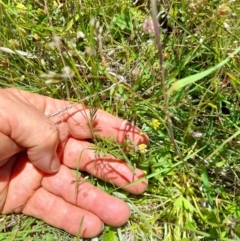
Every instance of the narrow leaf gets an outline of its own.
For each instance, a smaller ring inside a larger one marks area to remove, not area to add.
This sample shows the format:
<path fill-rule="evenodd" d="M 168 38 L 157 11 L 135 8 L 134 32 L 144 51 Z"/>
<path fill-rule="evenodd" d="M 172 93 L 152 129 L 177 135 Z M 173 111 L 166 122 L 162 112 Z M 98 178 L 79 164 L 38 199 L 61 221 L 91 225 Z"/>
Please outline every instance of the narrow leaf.
<path fill-rule="evenodd" d="M 207 76 L 213 72 L 217 70 L 223 66 L 228 62 L 230 61 L 233 56 L 237 54 L 240 50 L 240 47 L 239 47 L 231 54 L 229 55 L 232 57 L 228 57 L 216 65 L 204 71 L 197 74 L 192 75 L 184 78 L 175 82 L 168 91 L 168 94 L 169 96 L 174 93 L 173 92 L 177 91 L 186 86 L 190 84 L 194 83 L 199 80 Z"/>

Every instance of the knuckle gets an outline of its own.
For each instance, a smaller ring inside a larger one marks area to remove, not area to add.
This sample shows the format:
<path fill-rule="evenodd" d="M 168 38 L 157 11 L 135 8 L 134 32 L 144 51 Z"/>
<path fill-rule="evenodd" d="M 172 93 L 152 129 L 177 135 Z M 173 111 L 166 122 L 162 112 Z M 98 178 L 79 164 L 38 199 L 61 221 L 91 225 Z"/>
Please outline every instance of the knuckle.
<path fill-rule="evenodd" d="M 43 140 L 45 144 L 50 144 L 50 145 L 54 144 L 58 141 L 59 137 L 59 132 L 57 126 L 52 122 L 48 122 L 45 126 L 43 136 L 42 134 L 43 139 L 41 140 Z"/>

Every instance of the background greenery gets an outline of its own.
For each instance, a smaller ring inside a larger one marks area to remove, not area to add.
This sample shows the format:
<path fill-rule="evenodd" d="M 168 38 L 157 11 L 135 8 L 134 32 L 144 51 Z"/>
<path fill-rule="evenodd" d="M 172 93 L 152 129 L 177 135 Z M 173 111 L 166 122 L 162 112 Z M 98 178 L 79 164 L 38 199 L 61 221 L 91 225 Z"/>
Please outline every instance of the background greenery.
<path fill-rule="evenodd" d="M 104 109 L 109 112 L 136 123 L 146 133 L 150 136 L 150 144 L 147 149 L 143 147 L 125 154 L 113 144 L 96 141 L 97 146 L 116 155 L 125 156 L 129 162 L 145 170 L 149 181 L 148 190 L 141 196 L 130 195 L 91 177 L 91 182 L 128 202 L 132 210 L 132 217 L 125 226 L 118 228 L 106 227 L 102 235 L 92 240 L 118 241 L 145 240 L 185 241 L 192 240 L 240 240 L 240 201 L 239 160 L 240 130 L 239 126 L 240 116 L 239 106 L 240 56 L 230 54 L 240 46 L 239 32 L 240 26 L 240 2 L 232 0 L 191 0 L 179 1 L 171 0 L 158 2 L 159 22 L 161 26 L 166 84 L 168 89 L 182 78 L 201 73 L 229 57 L 229 62 L 203 78 L 190 78 L 190 82 L 182 88 L 178 88 L 169 96 L 169 108 L 175 140 L 182 155 L 182 159 L 174 152 L 166 123 L 158 56 L 154 35 L 148 32 L 145 20 L 151 18 L 150 3 L 145 1 L 115 0 L 64 1 L 0 0 L 0 84 L 2 88 L 15 87 L 57 98 L 83 102 L 91 106 Z M 21 215 L 0 215 L 0 240 L 79 240 L 64 232 L 53 228 L 38 220 Z"/>

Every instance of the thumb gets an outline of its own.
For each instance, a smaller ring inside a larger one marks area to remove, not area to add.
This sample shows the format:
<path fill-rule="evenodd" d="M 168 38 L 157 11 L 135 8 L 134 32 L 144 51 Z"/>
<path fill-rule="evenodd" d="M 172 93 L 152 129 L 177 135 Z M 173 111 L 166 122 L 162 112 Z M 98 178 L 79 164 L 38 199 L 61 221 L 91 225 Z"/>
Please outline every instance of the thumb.
<path fill-rule="evenodd" d="M 1 91 L 0 100 L 0 132 L 7 136 L 20 147 L 18 148 L 25 150 L 30 161 L 35 166 L 44 172 L 49 173 L 57 172 L 60 167 L 60 162 L 56 152 L 59 139 L 59 133 L 54 123 L 50 120 L 40 111 L 26 99 L 22 96 L 20 92 L 3 90 L 5 91 Z M 12 150 L 11 145 L 7 145 L 10 147 L 4 152 L 11 154 Z"/>
<path fill-rule="evenodd" d="M 39 168 L 41 170 L 46 173 L 53 173 L 58 171 L 60 167 L 60 162 L 56 152 L 57 147 L 59 138 L 58 131 L 54 124 L 48 122 L 49 120 L 48 119 L 46 124 L 45 122 L 46 127 L 42 131 L 43 127 L 34 132 L 36 133 L 32 133 L 32 143 L 30 146 L 29 143 L 30 140 L 27 140 L 28 143 L 25 144 L 29 147 L 27 147 L 27 154 L 29 159 L 35 167 Z"/>

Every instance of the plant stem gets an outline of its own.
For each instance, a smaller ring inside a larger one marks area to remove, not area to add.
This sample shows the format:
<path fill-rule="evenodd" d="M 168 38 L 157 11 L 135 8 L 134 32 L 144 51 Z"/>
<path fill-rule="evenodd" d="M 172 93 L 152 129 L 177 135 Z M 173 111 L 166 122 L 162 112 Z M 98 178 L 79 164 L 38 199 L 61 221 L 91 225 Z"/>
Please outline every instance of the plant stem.
<path fill-rule="evenodd" d="M 167 90 L 165 78 L 164 64 L 163 53 L 162 44 L 160 36 L 160 33 L 157 14 L 157 8 L 156 1 L 158 0 L 153 0 L 151 1 L 152 5 L 152 15 L 154 28 L 157 46 L 158 50 L 159 58 L 160 69 L 161 75 L 161 79 L 162 89 L 164 100 L 164 111 L 166 115 L 168 130 L 171 141 L 175 152 L 179 157 L 182 161 L 182 156 L 175 140 L 175 139 L 172 126 L 172 122 L 170 116 L 169 107 L 168 103 L 169 101 L 167 93 Z"/>

